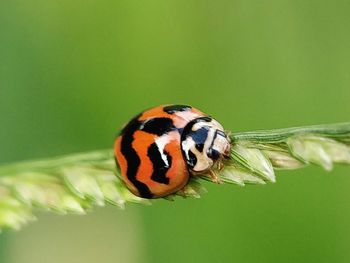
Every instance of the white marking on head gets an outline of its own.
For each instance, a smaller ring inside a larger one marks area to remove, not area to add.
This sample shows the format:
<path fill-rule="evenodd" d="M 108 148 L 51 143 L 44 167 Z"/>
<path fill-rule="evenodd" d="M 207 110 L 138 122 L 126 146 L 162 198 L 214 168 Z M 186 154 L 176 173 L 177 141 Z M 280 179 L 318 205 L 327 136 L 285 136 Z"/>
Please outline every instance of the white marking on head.
<path fill-rule="evenodd" d="M 192 171 L 197 172 L 202 172 L 207 170 L 211 168 L 218 159 L 224 157 L 228 153 L 231 146 L 229 139 L 225 133 L 222 125 L 215 120 L 208 121 L 199 121 L 193 125 L 189 134 L 182 142 L 182 150 L 184 151 L 185 157 L 189 161 L 191 157 L 190 152 L 194 155 L 196 159 L 196 163 L 191 169 Z M 197 135 L 197 139 L 200 139 L 200 135 L 199 131 L 202 130 L 203 132 L 203 128 L 207 130 L 206 138 L 204 134 L 201 143 L 203 149 L 199 149 L 195 137 L 193 137 Z"/>

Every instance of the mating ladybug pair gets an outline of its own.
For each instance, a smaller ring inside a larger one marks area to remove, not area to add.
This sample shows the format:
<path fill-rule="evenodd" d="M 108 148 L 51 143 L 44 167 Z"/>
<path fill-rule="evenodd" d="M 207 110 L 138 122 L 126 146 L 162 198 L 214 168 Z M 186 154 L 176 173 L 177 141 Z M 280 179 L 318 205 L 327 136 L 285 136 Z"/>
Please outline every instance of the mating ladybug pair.
<path fill-rule="evenodd" d="M 115 142 L 115 157 L 120 169 L 122 179 L 131 192 L 143 198 L 154 198 L 163 197 L 177 192 L 185 186 L 191 176 L 201 175 L 205 174 L 210 176 L 212 180 L 218 182 L 218 178 L 212 169 L 216 165 L 220 168 L 224 159 L 229 157 L 231 146 L 229 137 L 225 132 L 221 124 L 212 118 L 191 106 L 179 105 L 169 105 L 165 106 L 159 106 L 145 111 L 133 118 L 122 130 Z"/>

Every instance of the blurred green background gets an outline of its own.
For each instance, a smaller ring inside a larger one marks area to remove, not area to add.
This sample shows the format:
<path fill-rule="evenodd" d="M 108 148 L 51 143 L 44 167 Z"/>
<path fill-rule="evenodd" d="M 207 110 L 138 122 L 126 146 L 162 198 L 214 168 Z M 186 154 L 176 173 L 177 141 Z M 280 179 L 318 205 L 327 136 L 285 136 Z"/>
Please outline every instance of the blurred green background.
<path fill-rule="evenodd" d="M 193 105 L 214 116 L 229 130 L 240 131 L 350 121 L 350 79 L 350 1 L 290 1 L 278 0 L 256 1 L 233 0 L 205 1 L 182 0 L 174 1 L 42 0 L 0 0 L 0 162 L 7 162 L 112 147 L 115 132 L 131 117 L 145 108 L 166 103 L 181 103 Z M 5 231 L 0 236 L 0 263 L 64 262 L 68 263 L 113 262 L 350 262 L 350 168 L 338 166 L 331 174 L 313 167 L 291 172 L 279 172 L 276 185 L 241 187 L 236 186 L 207 184 L 209 193 L 199 200 L 156 201 L 152 206 L 129 205 L 124 212 L 112 207 L 101 208 L 86 216 L 60 216 L 38 213 L 39 221 L 26 227 L 21 232 Z"/>

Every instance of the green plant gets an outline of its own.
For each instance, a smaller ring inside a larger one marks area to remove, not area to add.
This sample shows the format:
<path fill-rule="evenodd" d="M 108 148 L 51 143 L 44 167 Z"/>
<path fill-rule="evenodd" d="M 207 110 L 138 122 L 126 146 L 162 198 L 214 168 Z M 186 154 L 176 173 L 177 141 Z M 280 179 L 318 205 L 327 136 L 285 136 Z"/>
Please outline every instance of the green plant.
<path fill-rule="evenodd" d="M 7 227 L 17 229 L 35 218 L 32 212 L 33 207 L 64 214 L 71 213 L 83 214 L 92 209 L 95 205 L 101 206 L 108 202 L 123 209 L 127 202 L 150 204 L 150 200 L 139 198 L 128 191 L 118 176 L 112 150 L 101 150 L 92 152 L 69 155 L 55 158 L 23 162 L 0 166 L 0 228 Z M 231 159 L 227 160 L 222 170 L 215 168 L 222 182 L 235 184 L 243 186 L 247 184 L 264 184 L 268 182 L 275 182 L 275 170 L 282 169 L 297 169 L 309 164 L 315 164 L 323 167 L 327 170 L 331 170 L 334 163 L 350 164 L 350 122 L 341 124 L 326 125 L 232 134 L 231 136 L 232 142 Z M 186 187 L 175 195 L 166 198 L 172 200 L 176 196 L 199 198 L 206 190 L 201 183 L 202 179 L 211 181 L 207 176 L 199 176 L 190 180 Z"/>

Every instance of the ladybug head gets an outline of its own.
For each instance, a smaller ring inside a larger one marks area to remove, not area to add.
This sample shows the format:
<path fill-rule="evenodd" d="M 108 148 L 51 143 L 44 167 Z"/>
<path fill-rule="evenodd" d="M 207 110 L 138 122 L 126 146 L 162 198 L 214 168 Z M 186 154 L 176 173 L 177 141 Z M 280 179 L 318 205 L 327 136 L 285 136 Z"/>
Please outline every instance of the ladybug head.
<path fill-rule="evenodd" d="M 216 162 L 228 157 L 230 152 L 231 146 L 229 138 L 221 124 L 215 120 L 209 117 L 200 117 L 189 122 L 184 129 L 181 136 L 181 146 L 184 157 L 189 167 L 190 171 L 197 173 L 208 171 Z"/>

